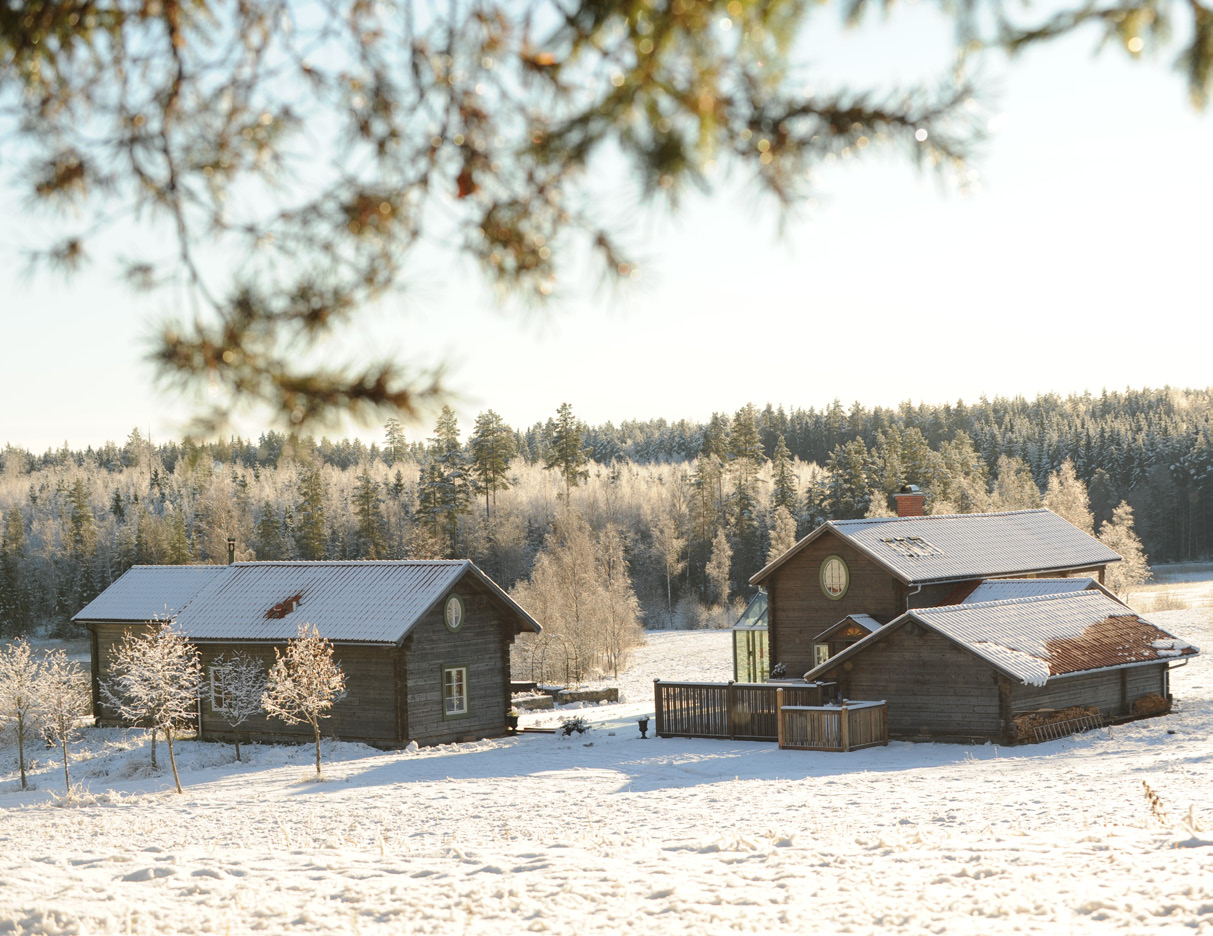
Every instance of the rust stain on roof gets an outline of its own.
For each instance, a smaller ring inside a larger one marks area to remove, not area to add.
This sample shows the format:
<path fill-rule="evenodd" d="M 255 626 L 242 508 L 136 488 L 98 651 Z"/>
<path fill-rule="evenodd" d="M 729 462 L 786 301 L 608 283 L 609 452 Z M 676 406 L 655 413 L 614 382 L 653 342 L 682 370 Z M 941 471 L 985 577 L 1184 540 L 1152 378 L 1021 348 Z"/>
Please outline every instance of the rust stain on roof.
<path fill-rule="evenodd" d="M 265 617 L 268 619 L 283 619 L 288 614 L 292 613 L 299 605 L 302 599 L 302 592 L 289 597 L 274 605 L 266 611 Z"/>
<path fill-rule="evenodd" d="M 1087 627 L 1079 636 L 1052 639 L 1047 642 L 1050 675 L 1058 675 L 1133 663 L 1167 659 L 1195 654 L 1197 649 L 1180 641 L 1159 640 L 1162 635 L 1159 629 L 1133 614 L 1109 616 Z M 1159 647 L 1158 643 L 1171 643 L 1172 647 Z"/>

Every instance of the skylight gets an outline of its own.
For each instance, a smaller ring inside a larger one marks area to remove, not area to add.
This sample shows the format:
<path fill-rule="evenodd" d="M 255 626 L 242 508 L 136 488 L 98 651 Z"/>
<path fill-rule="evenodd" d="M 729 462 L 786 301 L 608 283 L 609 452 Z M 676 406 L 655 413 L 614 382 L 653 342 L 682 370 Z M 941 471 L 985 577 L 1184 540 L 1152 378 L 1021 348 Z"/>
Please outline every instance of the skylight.
<path fill-rule="evenodd" d="M 904 557 L 912 559 L 944 555 L 943 551 L 933 545 L 923 538 L 915 536 L 907 537 L 882 537 L 881 542 Z"/>

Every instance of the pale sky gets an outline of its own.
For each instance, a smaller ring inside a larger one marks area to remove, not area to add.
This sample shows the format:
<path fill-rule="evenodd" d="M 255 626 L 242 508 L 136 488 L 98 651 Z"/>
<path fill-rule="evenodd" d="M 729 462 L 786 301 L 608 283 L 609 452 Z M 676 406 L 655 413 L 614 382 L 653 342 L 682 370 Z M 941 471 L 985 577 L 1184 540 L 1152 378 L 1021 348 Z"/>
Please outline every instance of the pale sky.
<path fill-rule="evenodd" d="M 1096 37 L 1085 34 L 1006 63 L 987 62 L 981 80 L 996 132 L 976 162 L 981 191 L 967 198 L 892 150 L 820 168 L 814 179 L 817 204 L 779 231 L 777 214 L 739 179 L 720 179 L 712 197 L 690 197 L 675 218 L 656 208 L 635 209 L 627 218 L 643 274 L 628 290 L 599 292 L 596 280 L 570 287 L 562 301 L 542 315 L 502 310 L 465 260 L 418 264 L 405 296 L 367 314 L 338 344 L 341 354 L 379 356 L 388 351 L 425 364 L 446 360 L 466 433 L 477 411 L 491 407 L 517 428 L 548 418 L 564 400 L 588 423 L 650 418 L 704 420 L 714 411 L 733 412 L 746 403 L 822 408 L 834 399 L 892 406 L 903 400 L 934 403 L 987 396 L 1210 384 L 1207 212 L 1213 203 L 1213 118 L 1193 112 L 1171 51 L 1136 64 L 1112 47 L 1095 56 Z M 175 313 L 170 294 L 148 299 L 127 294 L 106 266 L 68 283 L 22 278 L 20 253 L 35 222 L 23 217 L 14 193 L 0 191 L 0 400 L 0 440 L 40 451 L 67 441 L 73 448 L 123 440 L 136 424 L 157 441 L 179 436 L 189 405 L 156 389 L 144 358 L 150 323 Z M 841 35 L 831 27 L 808 52 L 813 73 L 837 85 L 879 80 L 907 83 L 940 70 L 950 62 L 948 24 L 912 5 L 879 24 Z M 269 425 L 254 415 L 236 429 L 254 437 Z M 369 441 L 383 437 L 378 425 L 347 430 Z M 408 431 L 413 440 L 430 435 L 429 419 Z"/>

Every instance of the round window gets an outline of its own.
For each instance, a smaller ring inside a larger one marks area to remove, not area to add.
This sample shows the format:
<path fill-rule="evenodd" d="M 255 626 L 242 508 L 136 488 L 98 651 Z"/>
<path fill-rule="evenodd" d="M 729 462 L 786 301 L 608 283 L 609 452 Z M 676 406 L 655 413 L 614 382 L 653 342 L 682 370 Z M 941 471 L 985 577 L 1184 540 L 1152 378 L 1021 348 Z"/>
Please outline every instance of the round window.
<path fill-rule="evenodd" d="M 457 595 L 451 595 L 447 600 L 444 611 L 444 621 L 449 630 L 453 631 L 457 631 L 463 622 L 464 616 L 464 607 L 462 599 Z"/>
<path fill-rule="evenodd" d="M 840 556 L 833 555 L 826 558 L 820 568 L 820 579 L 822 590 L 827 597 L 833 600 L 841 599 L 849 588 L 849 570 L 844 560 Z"/>

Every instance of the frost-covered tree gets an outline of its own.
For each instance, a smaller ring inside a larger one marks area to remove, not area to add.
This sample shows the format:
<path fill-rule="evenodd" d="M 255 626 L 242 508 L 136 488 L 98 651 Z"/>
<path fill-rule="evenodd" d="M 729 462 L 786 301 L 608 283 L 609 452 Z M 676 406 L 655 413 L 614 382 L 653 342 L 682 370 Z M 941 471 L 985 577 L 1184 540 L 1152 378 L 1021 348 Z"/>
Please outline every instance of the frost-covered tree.
<path fill-rule="evenodd" d="M 1077 477 L 1073 462 L 1067 459 L 1058 471 L 1052 472 L 1049 476 L 1043 505 L 1089 535 L 1094 535 L 1094 519 L 1090 509 L 1086 485 Z"/>
<path fill-rule="evenodd" d="M 182 792 L 175 756 L 173 743 L 175 731 L 193 723 L 203 678 L 203 673 L 197 650 L 175 626 L 173 621 L 164 621 L 156 628 L 141 634 L 124 633 L 111 662 L 111 678 L 100 687 L 106 704 L 112 706 L 121 719 L 131 724 L 148 728 L 152 734 L 153 753 L 157 731 L 165 736 L 177 793 Z"/>
<path fill-rule="evenodd" d="M 705 574 L 716 598 L 720 604 L 727 604 L 730 591 L 730 571 L 732 559 L 732 549 L 723 530 L 719 530 L 713 540 L 710 558 L 705 568 Z"/>
<path fill-rule="evenodd" d="M 259 660 L 242 651 L 237 650 L 217 658 L 210 667 L 213 694 L 213 710 L 232 729 L 236 760 L 240 762 L 239 737 L 239 727 L 254 715 L 262 711 L 262 700 L 267 684 L 267 674 Z"/>
<path fill-rule="evenodd" d="M 88 714 L 91 704 L 91 690 L 89 677 L 81 668 L 69 660 L 64 649 L 56 648 L 46 653 L 40 664 L 37 686 L 38 690 L 40 726 L 48 742 L 59 747 L 62 755 L 66 795 L 71 796 L 68 744 L 76 732 L 79 718 Z"/>
<path fill-rule="evenodd" d="M 663 509 L 649 521 L 652 538 L 652 552 L 664 571 L 666 590 L 666 612 L 672 621 L 674 605 L 672 595 L 672 582 L 687 566 L 684 555 L 688 539 L 680 534 L 678 517 L 671 510 Z"/>
<path fill-rule="evenodd" d="M 39 686 L 40 666 L 29 644 L 23 637 L 4 647 L 0 647 L 0 727 L 11 727 L 16 738 L 21 789 L 27 789 L 25 748 L 27 740 L 33 737 L 37 731 L 39 718 Z"/>
<path fill-rule="evenodd" d="M 992 509 L 996 511 L 1009 511 L 1038 508 L 1041 500 L 1040 492 L 1026 463 L 1021 459 L 1003 454 L 998 460 L 996 468 L 997 476 L 992 494 Z"/>
<path fill-rule="evenodd" d="M 773 523 L 770 534 L 770 542 L 766 560 L 768 564 L 795 545 L 797 528 L 796 520 L 785 506 L 781 505 L 775 508 Z"/>
<path fill-rule="evenodd" d="M 1105 577 L 1105 585 L 1116 594 L 1127 596 L 1130 589 L 1145 583 L 1152 574 L 1141 542 L 1134 529 L 1133 510 L 1127 502 L 1122 501 L 1114 511 L 1112 519 L 1103 525 L 1099 535 L 1101 543 L 1121 555 L 1122 561 L 1108 565 Z"/>
<path fill-rule="evenodd" d="M 345 694 L 345 676 L 339 663 L 334 660 L 332 642 L 320 636 L 315 625 L 305 622 L 300 624 L 297 637 L 288 641 L 285 651 L 281 653 L 275 647 L 275 662 L 268 673 L 266 687 L 260 703 L 268 714 L 292 725 L 306 723 L 312 727 L 315 743 L 316 776 L 321 779 L 321 721 L 331 716 L 331 709 Z"/>

